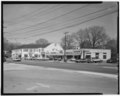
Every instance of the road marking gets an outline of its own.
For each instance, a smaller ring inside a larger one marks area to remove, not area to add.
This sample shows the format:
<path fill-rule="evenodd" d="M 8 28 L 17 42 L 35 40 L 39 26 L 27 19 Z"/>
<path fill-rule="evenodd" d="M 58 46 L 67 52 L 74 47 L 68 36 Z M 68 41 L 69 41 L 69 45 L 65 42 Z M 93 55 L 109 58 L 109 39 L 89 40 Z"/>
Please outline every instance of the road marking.
<path fill-rule="evenodd" d="M 38 66 L 28 65 L 18 64 L 12 63 L 12 65 L 16 65 L 16 66 L 19 65 L 17 66 L 22 66 L 26 67 L 26 69 L 28 68 L 32 69 L 36 68 L 34 69 L 48 70 L 50 70 L 57 71 L 55 70 L 59 71 L 73 73 L 77 73 L 88 74 L 102 76 L 112 78 L 118 79 L 117 78 L 119 77 L 117 75 L 113 74 L 101 73 L 97 72 L 85 71 L 80 71 L 67 69 L 51 68 L 50 67 L 48 68 Z M 12 68 L 13 66 L 10 67 Z M 17 67 L 13 68 L 14 69 Z M 7 67 L 6 65 L 5 67 Z M 8 65 L 8 64 L 7 63 L 7 65 Z M 10 66 L 10 65 L 9 64 L 9 66 Z M 42 86 L 42 85 L 41 84 L 41 86 Z"/>
<path fill-rule="evenodd" d="M 103 66 L 103 68 L 114 69 L 119 69 L 116 67 L 109 67 Z"/>
<path fill-rule="evenodd" d="M 79 73 L 87 74 L 100 76 L 111 78 L 118 79 L 118 76 L 113 74 L 100 73 L 96 72 L 84 71 L 76 71 Z"/>
<path fill-rule="evenodd" d="M 75 73 L 79 73 L 92 75 L 103 76 L 104 77 L 113 78 L 117 79 L 119 77 L 117 75 L 113 74 L 101 73 L 88 71 L 79 71 L 66 69 L 62 69 L 52 68 L 48 68 L 46 69 L 51 70 L 55 71 L 55 70 L 64 72 Z"/>
<path fill-rule="evenodd" d="M 50 86 L 46 84 L 40 83 L 35 83 L 38 85 L 42 87 L 49 88 L 50 88 Z"/>
<path fill-rule="evenodd" d="M 35 89 L 39 87 L 37 86 L 32 86 L 34 87 L 30 87 L 26 89 L 26 90 L 30 91 Z"/>
<path fill-rule="evenodd" d="M 36 85 L 28 88 L 25 90 L 30 91 L 40 87 L 49 88 L 50 88 L 50 86 L 46 84 L 40 83 L 36 83 Z"/>

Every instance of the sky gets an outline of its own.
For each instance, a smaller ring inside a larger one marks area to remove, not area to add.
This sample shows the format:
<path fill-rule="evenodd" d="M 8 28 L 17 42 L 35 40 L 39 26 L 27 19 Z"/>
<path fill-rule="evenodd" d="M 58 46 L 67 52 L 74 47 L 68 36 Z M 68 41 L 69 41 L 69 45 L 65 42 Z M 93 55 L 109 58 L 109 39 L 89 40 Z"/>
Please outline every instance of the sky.
<path fill-rule="evenodd" d="M 62 38 L 64 37 L 64 33 L 66 32 L 70 32 L 67 34 L 71 34 L 77 32 L 81 29 L 84 29 L 88 27 L 97 26 L 103 26 L 105 29 L 107 34 L 112 38 L 116 38 L 117 36 L 117 4 L 114 2 L 103 2 L 105 3 L 97 4 L 59 4 L 61 3 L 55 4 L 4 4 L 3 7 L 3 12 L 4 30 L 3 28 L 4 37 L 10 41 L 11 42 L 18 42 L 24 44 L 33 43 L 37 40 L 41 38 L 47 39 L 50 42 L 60 43 Z"/>

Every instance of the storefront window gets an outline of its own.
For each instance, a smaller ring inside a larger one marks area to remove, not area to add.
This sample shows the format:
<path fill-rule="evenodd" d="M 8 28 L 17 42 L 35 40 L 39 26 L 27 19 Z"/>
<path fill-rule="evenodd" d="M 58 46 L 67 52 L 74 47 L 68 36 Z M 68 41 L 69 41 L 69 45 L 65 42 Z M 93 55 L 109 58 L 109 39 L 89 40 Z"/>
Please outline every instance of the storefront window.
<path fill-rule="evenodd" d="M 26 54 L 24 54 L 24 57 L 28 57 L 28 55 Z"/>
<path fill-rule="evenodd" d="M 103 59 L 106 59 L 106 55 L 103 55 Z"/>
<path fill-rule="evenodd" d="M 91 55 L 86 55 L 86 59 L 90 59 L 91 57 Z"/>
<path fill-rule="evenodd" d="M 45 56 L 45 54 L 42 54 L 43 59 Z"/>
<path fill-rule="evenodd" d="M 99 53 L 96 53 L 96 59 L 99 59 Z"/>
<path fill-rule="evenodd" d="M 35 57 L 38 57 L 37 53 L 36 55 L 35 53 Z"/>
<path fill-rule="evenodd" d="M 21 58 L 21 55 L 20 55 L 17 57 Z"/>

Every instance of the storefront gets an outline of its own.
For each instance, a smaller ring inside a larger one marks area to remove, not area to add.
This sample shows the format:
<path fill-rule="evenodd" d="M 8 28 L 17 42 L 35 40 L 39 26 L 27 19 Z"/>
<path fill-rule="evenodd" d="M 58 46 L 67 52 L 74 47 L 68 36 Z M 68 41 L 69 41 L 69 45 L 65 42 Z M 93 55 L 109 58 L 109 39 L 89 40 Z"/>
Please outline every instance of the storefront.
<path fill-rule="evenodd" d="M 67 59 L 75 58 L 76 59 L 81 59 L 82 51 L 80 50 L 66 50 L 66 54 L 65 54 L 67 57 Z"/>
<path fill-rule="evenodd" d="M 111 50 L 107 49 L 80 49 L 78 50 L 66 50 L 66 53 L 67 59 L 75 58 L 76 59 L 93 59 L 91 58 L 99 59 L 105 61 L 111 58 Z"/>
<path fill-rule="evenodd" d="M 48 52 L 50 53 L 46 53 L 47 58 L 55 60 L 56 59 L 63 59 L 64 54 L 63 53 L 53 52 Z"/>

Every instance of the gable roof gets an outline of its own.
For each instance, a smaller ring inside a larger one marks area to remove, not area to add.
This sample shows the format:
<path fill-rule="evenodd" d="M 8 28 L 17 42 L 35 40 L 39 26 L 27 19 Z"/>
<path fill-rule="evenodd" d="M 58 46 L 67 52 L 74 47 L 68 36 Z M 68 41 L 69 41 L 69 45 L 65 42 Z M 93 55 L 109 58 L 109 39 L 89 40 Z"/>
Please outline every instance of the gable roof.
<path fill-rule="evenodd" d="M 23 45 L 16 48 L 16 49 L 29 48 L 44 48 L 48 46 L 50 44 L 45 45 L 41 45 L 31 44 L 26 44 L 28 45 Z"/>

